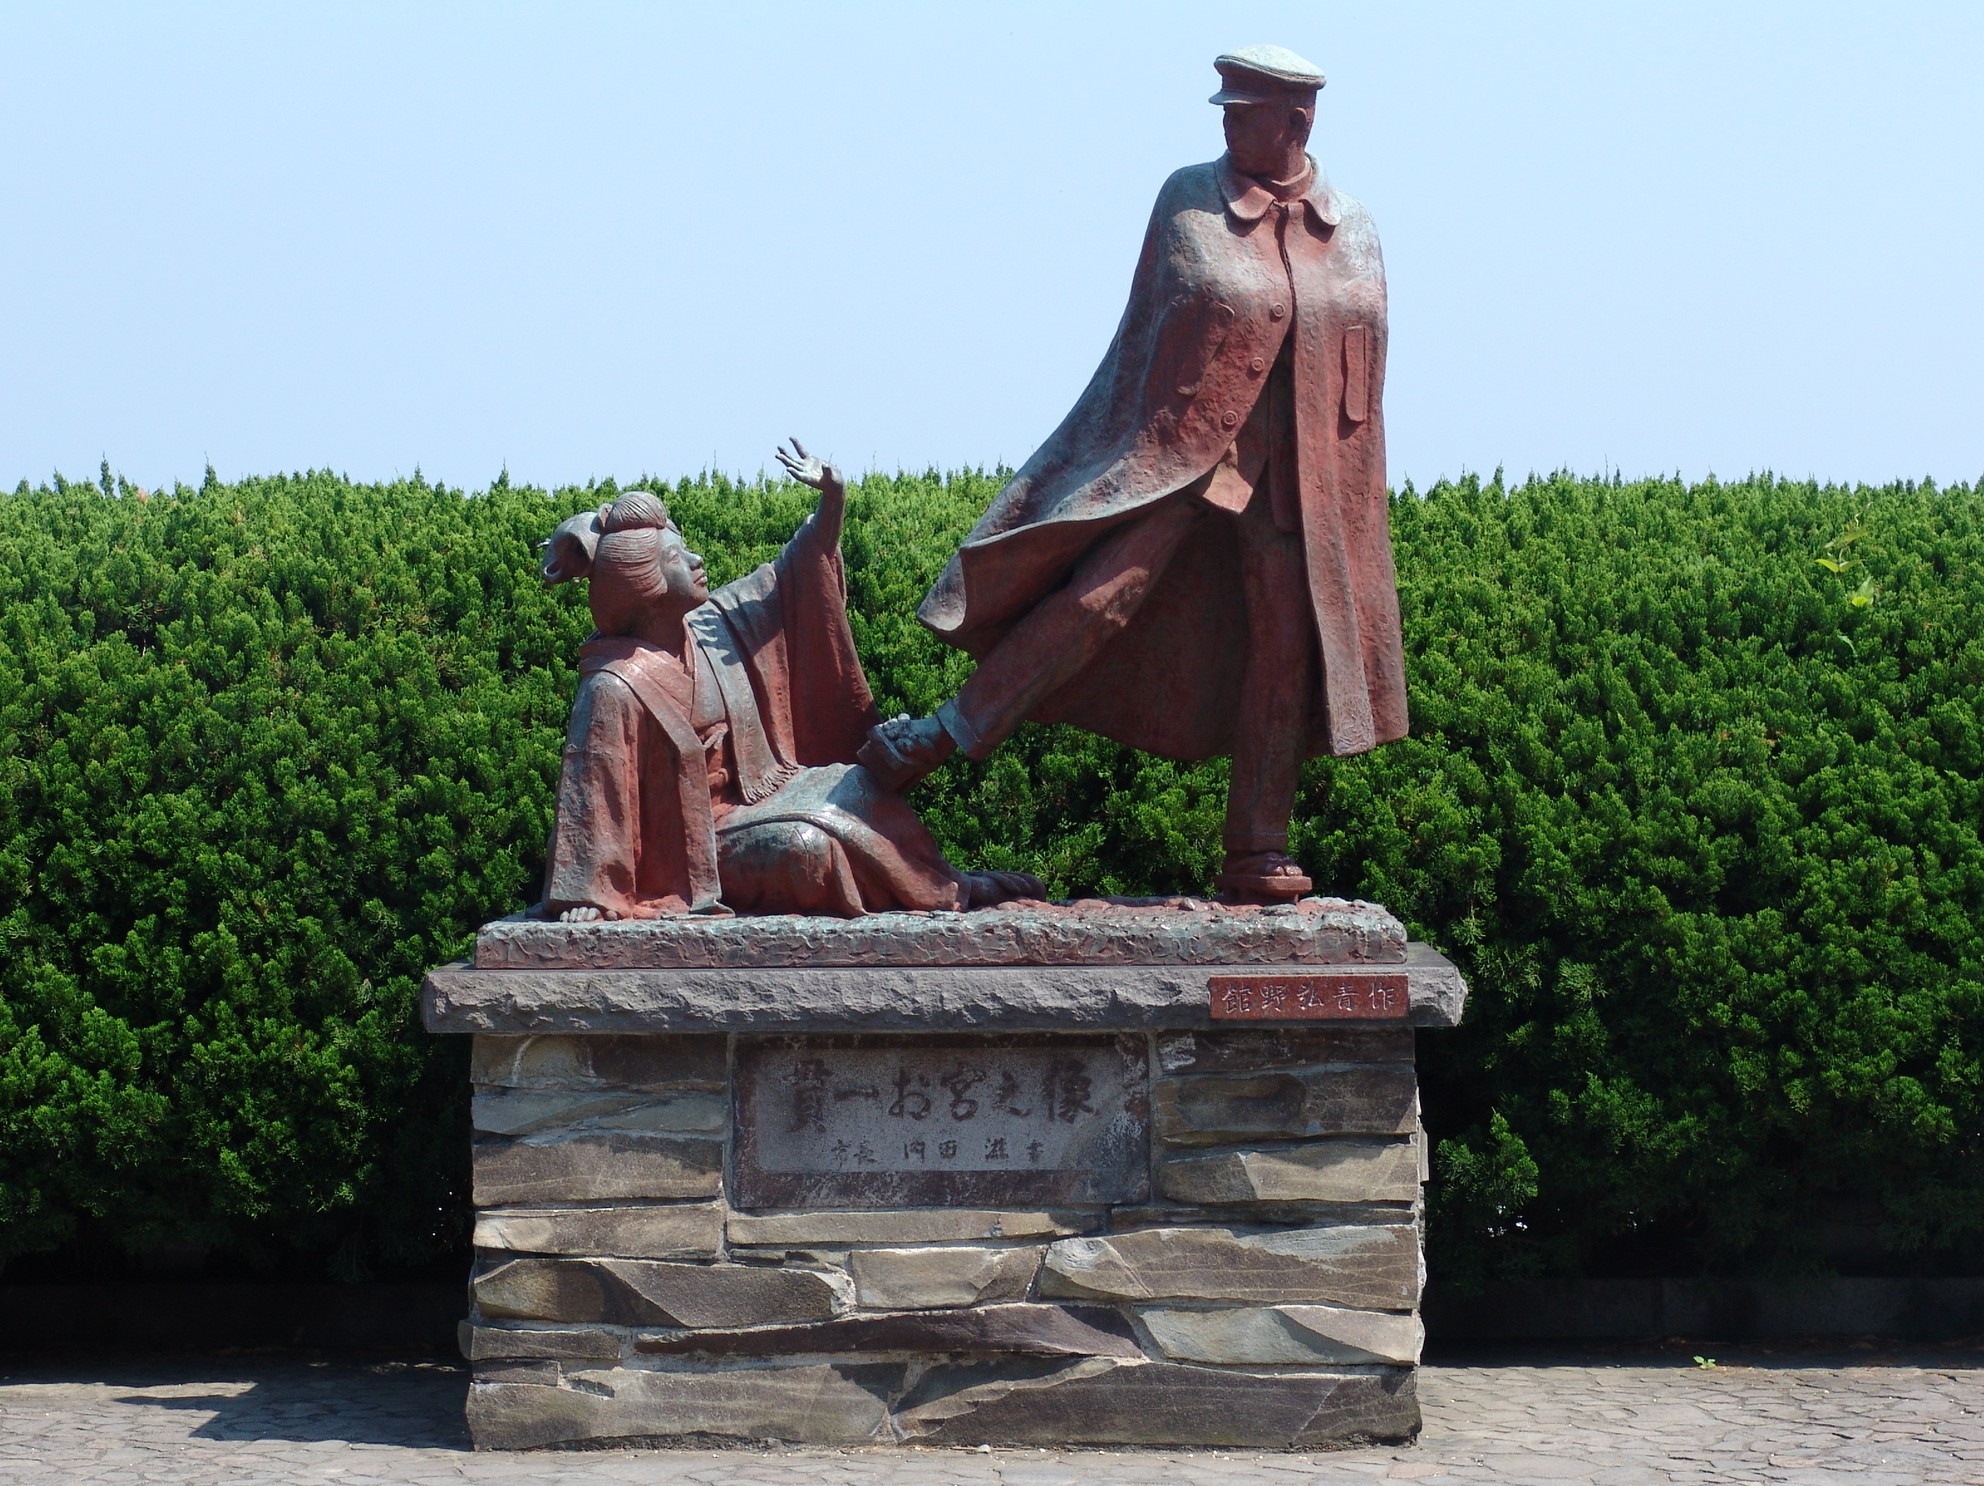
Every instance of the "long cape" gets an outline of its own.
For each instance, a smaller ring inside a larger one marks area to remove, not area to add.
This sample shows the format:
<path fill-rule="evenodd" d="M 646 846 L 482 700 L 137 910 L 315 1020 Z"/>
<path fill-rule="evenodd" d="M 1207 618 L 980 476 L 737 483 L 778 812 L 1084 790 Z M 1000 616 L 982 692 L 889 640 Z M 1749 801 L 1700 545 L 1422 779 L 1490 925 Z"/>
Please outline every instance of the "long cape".
<path fill-rule="evenodd" d="M 1167 497 L 1192 498 L 1250 413 L 1284 336 L 1294 334 L 1296 438 L 1304 547 L 1324 677 L 1311 747 L 1347 755 L 1406 734 L 1403 660 L 1389 529 L 1381 394 L 1387 338 L 1385 280 L 1376 234 L 1362 205 L 1329 187 L 1319 172 L 1281 235 L 1277 202 L 1223 159 L 1176 172 L 1161 191 L 1142 247 L 1127 307 L 1101 364 L 1066 419 L 997 496 L 919 607 L 919 618 L 943 640 L 980 656 L 1069 573 L 1102 534 Z M 1208 519 L 1124 633 L 1034 714 L 1041 721 L 1065 721 L 1162 755 L 1191 759 L 1227 751 L 1247 644 L 1236 543 L 1228 522 Z"/>

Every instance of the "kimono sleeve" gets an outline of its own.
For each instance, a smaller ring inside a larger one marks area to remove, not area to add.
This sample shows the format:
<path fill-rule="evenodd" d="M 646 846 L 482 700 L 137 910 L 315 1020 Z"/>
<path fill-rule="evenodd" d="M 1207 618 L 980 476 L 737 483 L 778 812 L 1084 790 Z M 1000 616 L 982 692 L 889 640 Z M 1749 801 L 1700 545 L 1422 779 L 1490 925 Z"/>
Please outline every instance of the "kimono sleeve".
<path fill-rule="evenodd" d="M 544 910 L 549 917 L 571 907 L 592 906 L 619 917 L 639 917 L 643 911 L 637 887 L 642 821 L 640 769 L 644 710 L 629 689 L 609 675 L 586 675 L 575 700 L 563 756 L 548 856 Z"/>

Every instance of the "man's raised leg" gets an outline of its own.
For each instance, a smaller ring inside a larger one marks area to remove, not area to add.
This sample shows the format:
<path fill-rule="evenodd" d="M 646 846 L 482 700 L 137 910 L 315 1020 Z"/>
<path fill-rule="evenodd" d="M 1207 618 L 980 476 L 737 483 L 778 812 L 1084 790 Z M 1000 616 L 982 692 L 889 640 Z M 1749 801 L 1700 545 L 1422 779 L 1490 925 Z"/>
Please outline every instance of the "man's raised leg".
<path fill-rule="evenodd" d="M 1194 496 L 1180 492 L 1103 537 L 1077 567 L 1066 583 L 1042 600 L 989 651 L 957 695 L 929 718 L 886 722 L 872 730 L 858 757 L 887 787 L 900 790 L 937 767 L 959 747 L 972 758 L 985 758 L 1043 701 L 1076 676 L 1129 624 L 1205 509 Z"/>

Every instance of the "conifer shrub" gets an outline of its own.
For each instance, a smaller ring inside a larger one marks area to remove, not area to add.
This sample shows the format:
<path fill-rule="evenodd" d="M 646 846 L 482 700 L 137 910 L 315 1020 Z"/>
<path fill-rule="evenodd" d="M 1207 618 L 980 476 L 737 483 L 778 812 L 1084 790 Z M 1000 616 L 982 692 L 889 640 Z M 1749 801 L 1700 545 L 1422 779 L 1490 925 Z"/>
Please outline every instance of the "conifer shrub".
<path fill-rule="evenodd" d="M 1464 967 L 1473 991 L 1464 1028 L 1421 1037 L 1427 1121 L 1437 1143 L 1429 1225 L 1437 1274 L 1460 1285 L 1498 1274 L 1782 1270 L 1844 1262 L 1975 1269 L 1984 1207 L 1984 491 L 1588 480 L 1557 476 L 1512 487 L 1466 479 L 1393 502 L 1414 735 L 1364 758 L 1312 762 L 1297 809 L 1295 851 L 1327 890 L 1383 901 Z M 235 1266 L 355 1277 L 457 1262 L 465 1242 L 467 1138 L 463 1039 L 426 1037 L 416 1015 L 422 970 L 465 951 L 476 924 L 536 896 L 577 646 L 589 628 L 581 592 L 538 584 L 533 543 L 564 515 L 611 498 L 612 483 L 547 492 L 498 483 L 473 496 L 415 480 L 370 486 L 316 473 L 143 494 L 105 474 L 100 484 L 23 485 L 0 504 L 0 1265 L 88 1267 L 188 1247 Z M 1173 764 L 1068 730 L 1027 727 L 987 763 L 948 768 L 915 801 L 957 860 L 1040 872 L 1058 893 L 1205 891 L 1218 864 L 1225 763 Z M 1000 483 L 993 473 L 868 478 L 852 496 L 846 546 L 855 634 L 886 710 L 927 711 L 970 671 L 914 622 L 915 602 Z M 770 556 L 813 502 L 799 487 L 707 478 L 666 488 L 676 515 L 719 582 Z"/>

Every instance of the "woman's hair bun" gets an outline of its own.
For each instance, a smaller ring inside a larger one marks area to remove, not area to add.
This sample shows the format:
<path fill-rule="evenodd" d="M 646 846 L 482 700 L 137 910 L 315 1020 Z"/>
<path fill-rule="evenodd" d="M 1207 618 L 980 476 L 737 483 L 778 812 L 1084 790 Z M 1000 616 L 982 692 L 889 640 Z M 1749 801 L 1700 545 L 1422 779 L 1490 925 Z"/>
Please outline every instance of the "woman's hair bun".
<path fill-rule="evenodd" d="M 667 526 L 669 518 L 666 506 L 660 498 L 650 491 L 629 491 L 619 497 L 605 513 L 601 525 L 604 533 L 649 528 L 659 529 Z"/>

